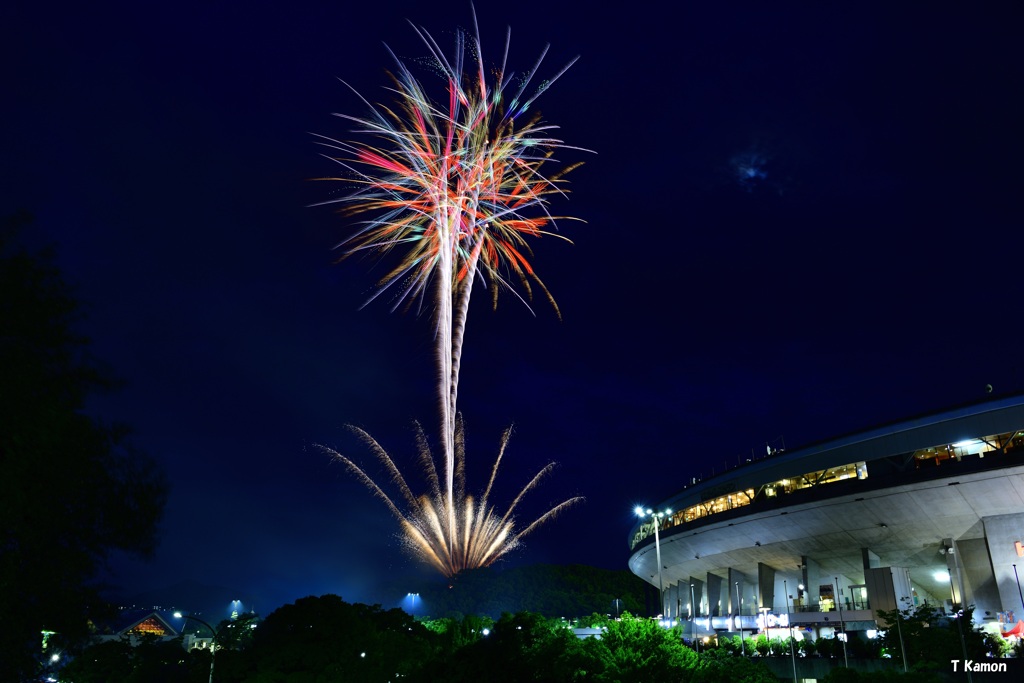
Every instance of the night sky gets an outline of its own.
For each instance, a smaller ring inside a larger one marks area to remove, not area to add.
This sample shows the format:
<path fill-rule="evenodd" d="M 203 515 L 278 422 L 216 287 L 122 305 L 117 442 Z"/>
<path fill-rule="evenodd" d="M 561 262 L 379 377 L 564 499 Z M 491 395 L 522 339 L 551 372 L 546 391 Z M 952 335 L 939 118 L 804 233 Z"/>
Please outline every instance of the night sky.
<path fill-rule="evenodd" d="M 478 3 L 484 54 L 497 61 L 506 26 L 512 26 L 511 66 L 524 71 L 551 42 L 540 76 L 551 76 L 577 54 L 582 58 L 535 104 L 568 144 L 597 152 L 559 151 L 562 162 L 587 162 L 569 175 L 571 196 L 554 202 L 553 212 L 582 218 L 558 227 L 574 244 L 548 238 L 533 243 L 535 267 L 561 306 L 562 321 L 542 299 L 529 309 L 505 295 L 494 312 L 484 291 L 473 299 L 464 351 L 460 401 L 467 427 L 470 490 L 483 488 L 502 431 L 516 424 L 495 497 L 505 504 L 550 459 L 562 465 L 523 505 L 523 521 L 576 494 L 587 500 L 535 534 L 502 565 L 572 562 L 625 570 L 633 505 L 658 503 L 691 479 L 775 447 L 798 446 L 961 403 L 1024 390 L 1021 204 L 1024 154 L 1020 3 L 681 3 L 672 11 L 640 2 L 602 10 L 595 3 L 554 1 L 534 4 Z M 343 188 L 309 179 L 336 173 L 310 133 L 347 139 L 351 125 L 331 113 L 367 113 L 343 79 L 372 101 L 387 101 L 388 46 L 415 69 L 427 52 L 406 20 L 425 27 L 448 50 L 456 28 L 473 28 L 469 2 L 328 2 L 16 3 L 3 9 L 0 212 L 28 209 L 36 216 L 27 240 L 58 245 L 58 262 L 84 302 L 95 352 L 125 381 L 125 389 L 89 405 L 97 415 L 133 425 L 136 443 L 162 463 L 172 484 L 158 551 L 151 563 L 114 558 L 110 576 L 124 595 L 190 578 L 229 587 L 264 613 L 304 595 L 328 593 L 391 607 L 429 574 L 403 552 L 387 509 L 315 445 L 327 444 L 370 467 L 374 460 L 345 425 L 359 425 L 377 437 L 416 482 L 413 420 L 438 434 L 430 315 L 392 313 L 386 299 L 363 306 L 387 266 L 357 258 L 334 264 L 353 222 L 315 204 Z M 424 83 L 442 85 L 421 67 Z"/>

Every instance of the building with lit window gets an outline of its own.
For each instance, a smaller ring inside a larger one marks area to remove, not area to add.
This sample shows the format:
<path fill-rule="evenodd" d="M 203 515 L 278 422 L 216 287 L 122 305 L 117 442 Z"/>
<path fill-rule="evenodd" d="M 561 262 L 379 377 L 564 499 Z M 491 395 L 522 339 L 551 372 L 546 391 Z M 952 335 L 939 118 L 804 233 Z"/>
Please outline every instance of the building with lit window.
<path fill-rule="evenodd" d="M 147 610 L 133 609 L 121 609 L 112 621 L 101 626 L 93 624 L 95 638 L 99 641 L 115 640 L 120 641 L 125 640 L 132 645 L 136 645 L 146 639 L 172 640 L 180 635 L 179 629 L 175 628 L 173 616 L 168 612 L 157 609 Z"/>
<path fill-rule="evenodd" d="M 191 617 L 186 622 L 180 611 L 157 608 L 147 609 L 132 608 L 120 608 L 116 616 L 107 623 L 98 624 L 92 623 L 93 639 L 97 642 L 112 641 L 123 641 L 135 646 L 147 640 L 171 641 L 180 638 L 182 646 L 185 650 L 200 649 L 213 649 L 214 632 L 206 622 Z M 231 605 L 241 604 L 235 601 Z"/>
<path fill-rule="evenodd" d="M 1024 614 L 1018 571 L 1024 568 L 1024 395 L 989 401 L 891 425 L 790 452 L 777 451 L 712 478 L 693 483 L 651 511 L 664 515 L 640 519 L 629 535 L 631 571 L 662 591 L 662 613 L 669 619 L 687 620 L 695 631 L 706 633 L 791 624 L 825 635 L 842 627 L 850 631 L 874 629 L 877 610 L 907 609 L 926 602 L 951 613 L 966 605 L 974 605 L 977 624 L 1015 624 Z"/>

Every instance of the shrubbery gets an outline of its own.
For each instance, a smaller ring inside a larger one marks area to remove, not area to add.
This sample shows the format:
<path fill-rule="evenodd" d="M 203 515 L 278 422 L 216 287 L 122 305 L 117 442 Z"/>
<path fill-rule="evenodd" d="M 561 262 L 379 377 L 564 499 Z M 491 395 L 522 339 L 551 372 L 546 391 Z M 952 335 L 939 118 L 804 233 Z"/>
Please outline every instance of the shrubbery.
<path fill-rule="evenodd" d="M 684 642 L 685 632 L 661 627 L 656 621 L 625 614 L 619 619 L 596 615 L 582 621 L 603 631 L 599 638 L 578 639 L 567 621 L 525 612 L 503 615 L 499 620 L 475 616 L 418 621 L 401 611 L 347 603 L 333 595 L 301 599 L 274 612 L 259 626 L 252 641 L 217 651 L 217 681 L 311 683 L 322 680 L 385 681 L 398 677 L 410 683 L 442 680 L 453 683 L 487 680 L 496 683 L 529 681 L 611 683 L 652 680 L 661 683 L 762 683 L 777 680 L 764 658 L 793 656 L 843 658 L 842 641 L 831 638 L 796 641 L 799 651 L 791 650 L 789 639 L 771 639 L 762 634 L 744 639 L 742 647 L 738 637 L 724 637 L 701 644 L 699 654 Z M 89 649 L 66 671 L 75 673 L 74 681 L 104 680 L 113 683 L 142 680 L 139 667 L 147 667 L 145 679 L 172 682 L 200 681 L 209 672 L 195 654 L 183 654 L 176 643 L 179 655 L 168 659 L 172 646 L 133 652 L 127 645 L 106 643 Z M 899 679 L 908 683 L 928 683 L 935 680 L 936 662 L 948 664 L 949 653 L 962 651 L 958 629 L 933 612 L 900 616 L 910 660 L 911 673 L 904 675 L 896 660 L 892 669 L 864 674 L 837 665 L 826 680 L 837 683 Z M 881 640 L 863 641 L 851 636 L 846 649 L 850 658 L 876 658 L 900 650 L 893 628 Z M 982 659 L 987 644 L 980 632 L 968 630 L 964 639 L 969 658 Z"/>

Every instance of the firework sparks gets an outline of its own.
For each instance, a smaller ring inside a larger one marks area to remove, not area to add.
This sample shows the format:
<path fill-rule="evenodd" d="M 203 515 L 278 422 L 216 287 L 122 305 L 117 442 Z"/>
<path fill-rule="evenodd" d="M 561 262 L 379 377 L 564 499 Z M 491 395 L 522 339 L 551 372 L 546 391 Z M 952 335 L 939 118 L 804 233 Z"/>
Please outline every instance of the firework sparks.
<path fill-rule="evenodd" d="M 395 294 L 395 307 L 423 304 L 432 287 L 435 307 L 443 472 L 439 472 L 422 429 L 418 428 L 419 453 L 431 490 L 417 498 L 388 454 L 367 432 L 356 430 L 385 467 L 402 496 L 402 508 L 353 461 L 326 448 L 378 496 L 401 522 L 405 538 L 416 554 L 449 576 L 465 568 L 484 566 L 514 548 L 523 536 L 579 499 L 575 497 L 556 506 L 520 531 L 511 515 L 520 501 L 554 465 L 548 465 L 524 488 L 502 516 L 487 501 L 510 433 L 505 433 L 485 493 L 477 501 L 465 493 L 465 459 L 461 420 L 457 411 L 459 365 L 471 292 L 477 279 L 490 288 L 495 306 L 499 290 L 518 282 L 529 300 L 537 288 L 558 311 L 556 303 L 529 263 L 528 238 L 552 234 L 556 218 L 547 210 L 550 196 L 563 193 L 562 178 L 573 166 L 547 174 L 554 150 L 567 147 L 538 116 L 526 117 L 527 108 L 576 61 L 528 93 L 547 49 L 529 72 L 517 79 L 505 69 L 509 43 L 508 33 L 501 65 L 488 80 L 477 31 L 473 37 L 458 31 L 453 58 L 447 58 L 427 31 L 416 29 L 446 85 L 447 100 L 435 103 L 412 72 L 398 58 L 391 89 L 396 105 L 368 105 L 369 117 L 340 116 L 356 124 L 356 132 L 374 140 L 374 144 L 348 142 L 317 136 L 348 176 L 323 179 L 350 183 L 356 188 L 347 196 L 323 204 L 341 204 L 344 216 L 366 216 L 355 233 L 339 245 L 345 254 L 400 252 L 399 263 L 381 280 L 375 297 L 388 290 Z M 476 59 L 467 65 L 467 51 Z"/>
<path fill-rule="evenodd" d="M 464 472 L 465 452 L 461 418 L 456 420 L 456 472 L 452 494 L 455 504 L 449 507 L 447 492 L 443 491 L 427 438 L 421 427 L 416 425 L 419 454 L 429 485 L 428 493 L 416 496 L 387 452 L 369 433 L 357 427 L 351 428 L 368 446 L 384 467 L 402 498 L 397 503 L 356 463 L 331 448 L 321 446 L 322 450 L 341 462 L 364 484 L 379 497 L 401 524 L 406 545 L 412 553 L 448 577 L 465 569 L 485 566 L 518 546 L 522 538 L 566 508 L 578 502 L 580 498 L 572 498 L 550 509 L 526 527 L 517 527 L 513 515 L 521 500 L 555 467 L 555 463 L 547 463 L 519 493 L 503 514 L 491 503 L 489 498 L 513 429 L 509 427 L 502 436 L 497 456 L 492 466 L 488 486 L 478 501 L 466 493 Z M 455 536 L 451 537 L 447 522 L 450 516 L 456 520 Z"/>

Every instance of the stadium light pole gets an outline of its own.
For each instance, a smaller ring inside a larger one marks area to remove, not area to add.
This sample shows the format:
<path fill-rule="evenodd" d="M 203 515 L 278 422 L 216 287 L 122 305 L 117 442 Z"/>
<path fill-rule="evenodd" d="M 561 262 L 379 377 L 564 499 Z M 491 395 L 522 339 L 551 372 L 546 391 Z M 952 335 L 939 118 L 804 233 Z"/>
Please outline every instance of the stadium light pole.
<path fill-rule="evenodd" d="M 658 570 L 659 604 L 660 615 L 664 618 L 665 612 L 662 565 L 660 549 L 660 539 L 659 534 L 660 520 L 666 515 L 670 515 L 672 511 L 669 509 L 662 511 L 655 511 L 650 508 L 644 508 L 637 506 L 634 511 L 639 518 L 651 517 L 653 521 L 654 527 L 657 566 Z"/>

